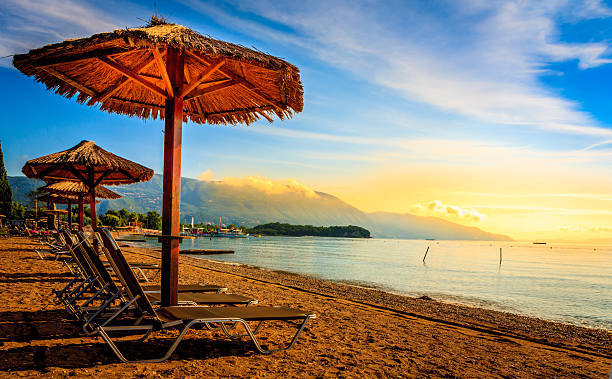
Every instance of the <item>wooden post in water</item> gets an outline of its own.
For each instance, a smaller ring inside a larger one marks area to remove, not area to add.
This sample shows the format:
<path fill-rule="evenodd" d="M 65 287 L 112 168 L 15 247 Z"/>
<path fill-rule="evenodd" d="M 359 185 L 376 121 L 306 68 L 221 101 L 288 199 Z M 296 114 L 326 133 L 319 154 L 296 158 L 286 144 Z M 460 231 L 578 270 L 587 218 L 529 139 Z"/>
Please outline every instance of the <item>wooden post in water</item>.
<path fill-rule="evenodd" d="M 501 267 L 502 261 L 502 249 L 500 246 L 499 252 L 500 256 L 499 254 L 499 264 Z"/>
<path fill-rule="evenodd" d="M 423 263 L 425 263 L 425 260 L 426 258 L 430 247 L 428 246 L 426 250 L 425 254 L 423 258 Z"/>

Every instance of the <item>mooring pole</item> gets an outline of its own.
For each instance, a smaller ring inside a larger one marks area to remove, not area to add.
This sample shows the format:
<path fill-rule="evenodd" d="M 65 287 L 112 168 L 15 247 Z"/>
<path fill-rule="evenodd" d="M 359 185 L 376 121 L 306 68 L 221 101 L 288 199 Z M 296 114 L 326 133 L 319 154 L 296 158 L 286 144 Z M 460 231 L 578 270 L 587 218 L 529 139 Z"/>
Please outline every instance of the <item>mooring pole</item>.
<path fill-rule="evenodd" d="M 502 249 L 500 246 L 499 253 L 499 264 L 501 267 L 502 261 Z"/>
<path fill-rule="evenodd" d="M 427 256 L 429 249 L 429 245 L 426 250 L 425 254 L 423 258 L 423 263 L 425 263 L 425 260 Z"/>

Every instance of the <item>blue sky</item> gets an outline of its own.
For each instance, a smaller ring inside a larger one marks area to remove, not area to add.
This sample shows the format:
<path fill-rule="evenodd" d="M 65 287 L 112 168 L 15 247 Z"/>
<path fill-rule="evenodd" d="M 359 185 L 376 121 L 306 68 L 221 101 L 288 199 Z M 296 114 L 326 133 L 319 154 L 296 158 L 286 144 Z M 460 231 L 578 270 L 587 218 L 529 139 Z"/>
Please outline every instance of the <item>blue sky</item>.
<path fill-rule="evenodd" d="M 610 171 L 612 135 L 611 81 L 612 77 L 612 5 L 599 1 L 281 1 L 157 1 L 157 12 L 196 31 L 283 57 L 300 68 L 305 91 L 305 111 L 288 121 L 233 127 L 189 125 L 184 127 L 183 176 L 207 179 L 241 178 L 253 185 L 253 175 L 282 186 L 288 177 L 316 190 L 329 192 L 367 211 L 381 210 L 432 215 L 526 238 L 532 233 L 588 234 L 591 238 L 608 237 L 605 227 L 612 220 Z M 12 68 L 10 58 L 0 59 L 0 79 L 3 84 L 0 106 L 5 116 L 0 136 L 9 175 L 18 175 L 25 160 L 70 147 L 84 139 L 94 140 L 102 147 L 162 172 L 162 123 L 105 113 L 53 94 Z M 27 52 L 30 48 L 121 27 L 141 25 L 153 11 L 153 2 L 102 1 L 5 0 L 0 7 L 0 56 Z"/>

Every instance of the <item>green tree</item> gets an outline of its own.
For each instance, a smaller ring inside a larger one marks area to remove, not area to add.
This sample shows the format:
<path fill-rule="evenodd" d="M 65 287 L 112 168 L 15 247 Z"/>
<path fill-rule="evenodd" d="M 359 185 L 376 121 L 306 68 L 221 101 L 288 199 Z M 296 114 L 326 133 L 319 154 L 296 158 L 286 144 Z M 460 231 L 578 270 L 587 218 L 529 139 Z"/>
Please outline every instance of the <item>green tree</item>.
<path fill-rule="evenodd" d="M 161 230 L 162 221 L 161 216 L 158 212 L 154 211 L 148 211 L 146 215 L 146 223 L 148 228 L 150 229 L 154 229 Z"/>
<path fill-rule="evenodd" d="M 118 215 L 121 220 L 121 226 L 126 225 L 128 224 L 130 219 L 131 213 L 130 211 L 124 208 L 122 208 L 122 209 L 118 211 Z"/>
<path fill-rule="evenodd" d="M 17 219 L 25 219 L 27 209 L 25 206 L 18 202 L 12 202 L 11 206 L 11 210 L 10 213 L 12 218 Z"/>
<path fill-rule="evenodd" d="M 10 217 L 12 210 L 12 190 L 9 183 L 4 163 L 2 149 L 0 144 L 0 214 L 3 214 Z"/>
<path fill-rule="evenodd" d="M 117 216 L 112 214 L 106 213 L 108 214 L 101 215 L 99 219 L 102 224 L 102 225 L 111 227 L 115 228 L 116 227 L 121 226 L 121 219 Z"/>

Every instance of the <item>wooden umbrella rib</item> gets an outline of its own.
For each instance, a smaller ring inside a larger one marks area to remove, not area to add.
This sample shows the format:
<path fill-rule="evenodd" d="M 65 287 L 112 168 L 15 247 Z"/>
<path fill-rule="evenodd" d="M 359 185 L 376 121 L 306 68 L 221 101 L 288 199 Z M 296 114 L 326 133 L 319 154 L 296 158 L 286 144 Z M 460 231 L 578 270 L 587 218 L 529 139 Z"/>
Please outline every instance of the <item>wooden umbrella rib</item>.
<path fill-rule="evenodd" d="M 51 172 L 58 168 L 55 166 L 51 165 L 48 167 L 37 173 L 36 172 L 33 165 L 28 166 L 31 168 L 36 178 L 42 179 L 44 178 Z"/>
<path fill-rule="evenodd" d="M 196 117 L 200 122 L 204 123 L 205 121 L 204 116 L 204 112 L 200 103 L 197 99 L 191 99 L 195 105 L 198 114 Z M 191 80 L 191 76 L 189 70 L 188 65 L 184 65 L 184 75 L 185 79 L 189 82 Z"/>
<path fill-rule="evenodd" d="M 113 100 L 126 103 L 131 104 L 148 107 L 162 110 L 166 108 L 163 105 L 150 103 L 143 102 L 135 100 L 127 99 L 113 96 L 109 99 Z"/>
<path fill-rule="evenodd" d="M 117 171 L 123 174 L 135 182 L 137 182 L 139 181 L 138 178 L 134 177 L 131 173 L 126 170 L 122 169 L 117 169 Z"/>
<path fill-rule="evenodd" d="M 67 83 L 71 85 L 80 91 L 89 95 L 93 97 L 97 97 L 99 95 L 95 91 L 82 84 L 78 82 L 74 79 L 58 71 L 51 67 L 42 67 L 41 69 L 50 74 Z"/>
<path fill-rule="evenodd" d="M 205 95 L 210 94 L 223 89 L 239 84 L 235 81 L 231 80 L 226 82 L 207 87 L 196 91 L 193 91 L 191 95 L 185 98 L 185 100 L 189 100 Z"/>
<path fill-rule="evenodd" d="M 126 76 L 122 76 L 120 80 L 114 84 L 111 85 L 107 88 L 95 98 L 95 102 L 103 102 L 105 101 L 120 89 L 132 80 L 132 79 Z M 145 60 L 138 65 L 138 66 L 133 69 L 133 71 L 139 74 L 156 62 L 153 60 Z"/>
<path fill-rule="evenodd" d="M 281 106 L 274 100 L 269 98 L 268 96 L 263 93 L 254 85 L 239 75 L 230 70 L 228 67 L 221 69 L 217 69 L 220 73 L 234 80 L 240 84 L 249 91 L 261 99 L 279 109 L 282 110 Z M 205 65 L 211 65 L 211 62 L 203 58 L 197 54 L 191 51 L 187 51 L 188 55 L 189 54 L 198 61 Z"/>
<path fill-rule="evenodd" d="M 210 64 L 198 78 L 194 80 L 185 87 L 179 96 L 183 98 L 187 98 L 190 93 L 201 83 L 205 80 L 209 78 L 212 74 L 225 64 L 225 59 L 221 59 L 215 61 Z"/>
<path fill-rule="evenodd" d="M 174 90 L 170 81 L 170 79 L 167 71 L 166 66 L 163 61 L 160 53 L 157 47 L 152 48 L 153 59 L 156 63 L 162 77 L 169 97 L 174 97 Z"/>
<path fill-rule="evenodd" d="M 107 170 L 109 171 L 105 171 L 97 180 L 94 180 L 94 189 L 109 175 L 114 172 L 112 171 L 114 170 Z"/>
<path fill-rule="evenodd" d="M 57 57 L 45 58 L 34 61 L 32 64 L 33 67 L 42 68 L 55 65 L 69 63 L 75 63 L 80 61 L 98 58 L 101 56 L 107 56 L 125 52 L 129 52 L 124 49 L 120 48 L 112 48 L 108 49 L 99 50 L 78 54 Z"/>
<path fill-rule="evenodd" d="M 164 98 L 168 97 L 166 92 L 162 89 L 156 85 L 143 78 L 133 71 L 121 64 L 107 57 L 97 57 L 97 59 L 109 67 L 123 75 L 135 81 L 157 94 Z"/>
<path fill-rule="evenodd" d="M 160 110 L 165 110 L 165 106 L 158 104 L 149 103 L 133 100 L 117 97 L 111 97 L 111 100 L 113 100 L 130 104 L 138 105 Z M 192 116 L 197 116 L 197 114 L 192 112 L 183 112 L 186 114 Z"/>
<path fill-rule="evenodd" d="M 63 167 L 70 172 L 79 180 L 85 184 L 87 183 L 87 179 L 82 175 L 80 171 L 76 170 L 72 165 L 64 164 Z"/>

